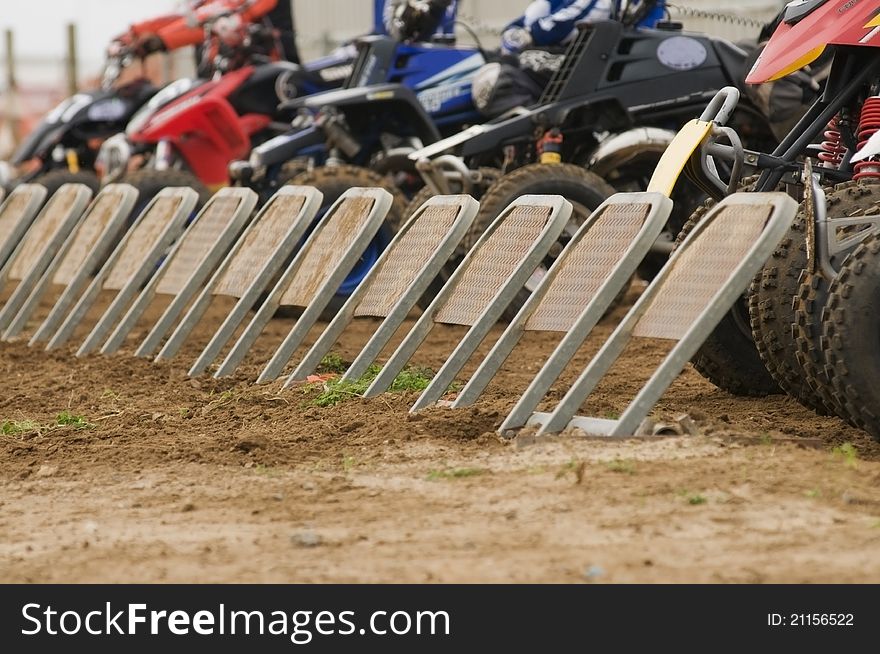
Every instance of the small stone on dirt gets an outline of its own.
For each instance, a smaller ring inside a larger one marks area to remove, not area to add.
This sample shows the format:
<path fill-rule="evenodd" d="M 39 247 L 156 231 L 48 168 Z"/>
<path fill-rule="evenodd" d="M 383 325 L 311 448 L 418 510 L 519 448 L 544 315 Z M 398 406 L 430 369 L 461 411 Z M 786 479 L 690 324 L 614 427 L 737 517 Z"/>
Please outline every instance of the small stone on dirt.
<path fill-rule="evenodd" d="M 189 512 L 194 511 L 196 507 L 195 507 L 194 503 L 190 502 L 187 502 L 183 504 L 181 508 L 181 512 Z"/>
<path fill-rule="evenodd" d="M 356 430 L 365 425 L 364 421 L 354 421 L 340 427 L 340 433 L 349 433 Z"/>
<path fill-rule="evenodd" d="M 698 435 L 699 432 L 693 419 L 687 413 L 677 416 L 676 421 L 681 428 L 683 433 L 689 435 Z"/>
<path fill-rule="evenodd" d="M 53 465 L 43 464 L 36 473 L 36 476 L 41 478 L 50 477 L 56 474 L 58 470 L 58 466 Z"/>
<path fill-rule="evenodd" d="M 537 440 L 533 432 L 527 432 L 525 433 L 520 433 L 515 435 L 514 441 L 516 449 L 521 449 L 535 444 Z M 505 436 L 509 436 L 506 433 Z"/>
<path fill-rule="evenodd" d="M 266 443 L 260 439 L 255 439 L 244 439 L 237 441 L 233 447 L 237 450 L 248 453 L 256 449 L 264 447 Z"/>
<path fill-rule="evenodd" d="M 878 504 L 878 501 L 854 494 L 849 491 L 844 491 L 842 495 L 842 501 L 847 504 L 854 505 L 873 505 Z"/>
<path fill-rule="evenodd" d="M 298 547 L 310 548 L 317 547 L 323 544 L 323 540 L 321 536 L 313 532 L 306 531 L 304 532 L 298 532 L 291 535 L 291 542 Z"/>

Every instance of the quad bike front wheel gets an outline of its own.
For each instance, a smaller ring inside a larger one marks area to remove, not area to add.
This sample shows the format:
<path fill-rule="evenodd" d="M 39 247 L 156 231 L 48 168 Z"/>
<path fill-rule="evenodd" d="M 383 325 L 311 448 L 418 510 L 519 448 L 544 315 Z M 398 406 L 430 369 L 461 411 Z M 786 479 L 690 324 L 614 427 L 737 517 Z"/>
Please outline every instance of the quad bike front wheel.
<path fill-rule="evenodd" d="M 500 169 L 488 167 L 479 167 L 478 172 L 481 183 L 475 186 L 469 194 L 477 200 L 481 200 L 486 191 L 498 180 L 502 177 L 502 173 Z M 423 186 L 412 198 L 408 204 L 404 212 L 404 222 L 410 218 L 420 206 L 437 194 L 428 186 Z M 457 190 L 460 193 L 465 191 Z"/>
<path fill-rule="evenodd" d="M 793 332 L 797 355 L 803 376 L 810 387 L 822 400 L 829 411 L 854 424 L 851 410 L 841 402 L 841 395 L 834 391 L 832 377 L 833 368 L 828 365 L 823 342 L 823 311 L 830 300 L 830 288 L 832 280 L 818 270 L 814 272 L 804 271 L 799 289 L 793 305 L 795 320 Z M 853 181 L 836 186 L 826 197 L 828 219 L 852 217 L 869 214 L 880 206 L 880 185 L 874 180 Z M 837 262 L 832 261 L 832 266 L 836 267 Z"/>
<path fill-rule="evenodd" d="M 343 282 L 322 315 L 323 320 L 331 319 L 366 276 L 399 229 L 405 208 L 405 198 L 388 179 L 369 169 L 350 165 L 319 167 L 293 177 L 288 184 L 315 187 L 323 193 L 322 205 L 318 213 L 317 220 L 321 218 L 332 205 L 346 191 L 354 187 L 375 187 L 387 189 L 394 197 L 394 201 L 379 232 L 369 244 L 358 262 Z"/>
<path fill-rule="evenodd" d="M 51 197 L 62 185 L 69 183 L 74 183 L 83 184 L 92 190 L 93 194 L 97 194 L 100 188 L 100 182 L 97 176 L 94 172 L 83 170 L 75 173 L 65 169 L 58 169 L 41 174 L 32 179 L 30 183 L 40 184 L 46 188 L 47 192 L 47 197 Z"/>
<path fill-rule="evenodd" d="M 524 195 L 535 195 L 557 194 L 562 196 L 572 204 L 574 209 L 569 223 L 564 229 L 558 245 L 532 278 L 513 300 L 502 315 L 505 320 L 511 320 L 523 306 L 540 279 L 579 227 L 600 204 L 615 192 L 613 188 L 597 175 L 573 164 L 542 164 L 538 163 L 525 166 L 503 176 L 488 188 L 482 198 L 480 210 L 471 228 L 462 241 L 463 252 L 470 250 L 479 238 L 499 215 L 515 200 Z M 451 275 L 460 260 L 450 260 L 444 271 L 445 276 Z M 618 298 L 625 294 L 625 288 Z"/>
<path fill-rule="evenodd" d="M 805 406 L 823 415 L 830 414 L 827 404 L 806 380 L 802 366 L 798 359 L 798 349 L 794 334 L 796 323 L 795 301 L 799 299 L 802 277 L 810 274 L 806 272 L 807 264 L 806 218 L 802 210 L 791 226 L 788 233 L 753 280 L 748 293 L 748 307 L 751 330 L 759 355 L 769 373 L 782 389 Z M 812 301 L 805 294 L 804 301 Z"/>
<path fill-rule="evenodd" d="M 132 215 L 132 219 L 136 218 L 156 195 L 164 189 L 171 187 L 184 187 L 191 188 L 198 193 L 197 212 L 211 198 L 211 192 L 194 174 L 188 171 L 175 169 L 157 170 L 149 168 L 144 168 L 126 175 L 119 181 L 129 184 L 138 190 L 138 197 Z"/>
<path fill-rule="evenodd" d="M 880 235 L 875 234 L 867 237 L 844 261 L 837 276 L 830 286 L 827 303 L 822 313 L 823 336 L 821 342 L 827 375 L 831 393 L 849 421 L 868 432 L 874 438 L 880 441 L 880 385 L 877 380 L 880 369 L 880 331 L 877 326 L 880 315 Z"/>

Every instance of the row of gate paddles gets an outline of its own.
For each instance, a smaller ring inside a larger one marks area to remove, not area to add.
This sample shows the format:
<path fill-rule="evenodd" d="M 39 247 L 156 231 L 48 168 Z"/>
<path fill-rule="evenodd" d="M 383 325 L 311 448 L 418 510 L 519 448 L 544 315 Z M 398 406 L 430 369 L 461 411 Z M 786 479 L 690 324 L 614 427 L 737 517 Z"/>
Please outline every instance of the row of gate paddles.
<path fill-rule="evenodd" d="M 329 324 L 319 323 L 319 318 L 382 225 L 393 199 L 383 188 L 351 188 L 316 222 L 323 195 L 315 187 L 283 186 L 258 212 L 256 194 L 245 188 L 220 189 L 190 221 L 198 196 L 189 188 L 165 188 L 131 221 L 138 191 L 124 184 L 107 185 L 94 199 L 86 186 L 68 183 L 49 198 L 41 185 L 21 185 L 0 205 L 0 289 L 9 298 L 0 305 L 0 338 L 52 349 L 73 343 L 76 355 L 117 355 L 123 344 L 137 356 L 165 360 L 176 357 L 196 326 L 212 319 L 207 310 L 218 295 L 234 298 L 236 304 L 220 323 L 207 325 L 213 336 L 188 370 L 191 377 L 212 370 L 215 378 L 232 374 L 247 356 L 280 306 L 301 308 L 297 320 L 256 381 L 262 383 L 285 377 L 285 388 L 312 375 L 352 321 L 368 318 L 377 326 L 341 379 L 358 380 L 383 354 L 397 331 L 408 330 L 363 394 L 368 398 L 387 391 L 437 324 L 465 325 L 468 329 L 410 410 L 441 404 L 453 410 L 476 403 L 527 330 L 556 332 L 559 342 L 498 429 L 507 436 L 532 423 L 544 434 L 575 426 L 589 434 L 619 436 L 650 432 L 652 408 L 765 262 L 793 220 L 798 204 L 783 193 L 738 193 L 727 197 L 703 218 L 623 318 L 552 410 L 537 409 L 649 251 L 672 210 L 672 201 L 658 193 L 619 193 L 604 201 L 579 228 L 454 399 L 446 401 L 447 390 L 548 255 L 572 216 L 572 205 L 561 196 L 523 196 L 509 205 L 478 239 L 414 324 L 405 321 L 457 250 L 479 211 L 479 202 L 466 195 L 436 196 L 413 213 Z M 576 415 L 632 338 L 661 338 L 671 343 L 668 354 L 617 420 Z M 168 301 L 158 320 L 145 325 L 147 310 L 161 295 Z M 129 342 L 135 326 L 148 331 L 142 342 Z M 303 347 L 312 329 L 321 329 L 314 346 Z M 102 315 L 91 325 L 87 320 L 96 308 Z M 47 315 L 37 317 L 46 301 L 52 305 Z"/>

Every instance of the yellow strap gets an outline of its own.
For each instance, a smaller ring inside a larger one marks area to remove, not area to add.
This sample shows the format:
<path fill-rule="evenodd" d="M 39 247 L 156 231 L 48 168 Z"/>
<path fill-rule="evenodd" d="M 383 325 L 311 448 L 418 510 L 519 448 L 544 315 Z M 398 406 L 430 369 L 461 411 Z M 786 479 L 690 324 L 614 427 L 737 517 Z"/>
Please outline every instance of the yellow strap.
<path fill-rule="evenodd" d="M 70 173 L 76 174 L 80 172 L 80 168 L 78 156 L 75 150 L 70 149 L 65 152 L 67 166 Z"/>
<path fill-rule="evenodd" d="M 684 125 L 664 152 L 654 172 L 647 188 L 647 192 L 658 192 L 670 197 L 674 187 L 685 166 L 693 154 L 710 134 L 712 123 L 694 119 Z"/>

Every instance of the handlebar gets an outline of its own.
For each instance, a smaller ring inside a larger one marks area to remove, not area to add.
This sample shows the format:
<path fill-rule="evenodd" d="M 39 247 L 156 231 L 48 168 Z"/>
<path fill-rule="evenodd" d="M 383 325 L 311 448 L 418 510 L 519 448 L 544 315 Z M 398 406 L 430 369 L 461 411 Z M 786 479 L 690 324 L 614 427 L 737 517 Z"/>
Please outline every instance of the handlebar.
<path fill-rule="evenodd" d="M 740 92 L 737 88 L 730 86 L 726 86 L 719 90 L 706 107 L 701 115 L 699 119 L 705 122 L 713 122 L 720 126 L 726 125 L 727 122 L 738 104 L 740 97 Z"/>
<path fill-rule="evenodd" d="M 112 88 L 121 75 L 123 71 L 136 59 L 130 49 L 119 44 L 121 46 L 116 52 L 108 53 L 101 80 L 101 87 L 106 90 Z"/>

